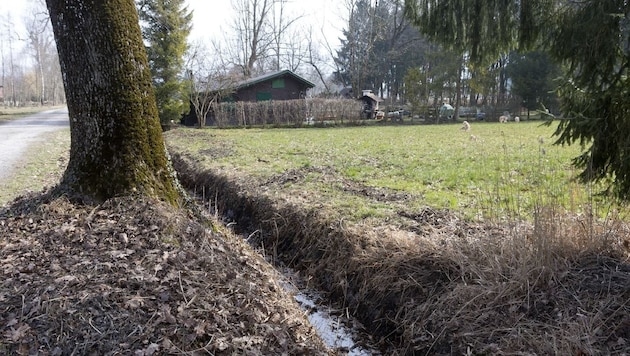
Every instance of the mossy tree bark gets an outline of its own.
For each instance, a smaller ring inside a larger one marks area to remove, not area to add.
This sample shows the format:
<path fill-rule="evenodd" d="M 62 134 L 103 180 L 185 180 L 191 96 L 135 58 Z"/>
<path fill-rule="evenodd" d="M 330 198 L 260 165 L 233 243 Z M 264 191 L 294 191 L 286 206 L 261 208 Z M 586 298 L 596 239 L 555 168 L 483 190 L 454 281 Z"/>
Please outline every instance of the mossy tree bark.
<path fill-rule="evenodd" d="M 145 48 L 142 39 L 137 12 L 133 0 L 46 0 L 55 36 L 67 98 L 71 132 L 71 148 L 69 164 L 62 179 L 60 187 L 72 194 L 87 200 L 102 201 L 112 197 L 133 194 L 149 195 L 175 204 L 179 195 L 164 144 Z"/>

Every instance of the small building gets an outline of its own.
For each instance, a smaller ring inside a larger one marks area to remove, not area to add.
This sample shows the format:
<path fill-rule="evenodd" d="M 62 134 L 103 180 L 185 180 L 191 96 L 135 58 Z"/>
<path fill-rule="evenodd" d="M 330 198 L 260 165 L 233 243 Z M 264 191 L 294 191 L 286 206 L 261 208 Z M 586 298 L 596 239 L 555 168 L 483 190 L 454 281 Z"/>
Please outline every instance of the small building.
<path fill-rule="evenodd" d="M 307 91 L 315 86 L 314 84 L 289 70 L 282 70 L 242 81 L 236 85 L 235 92 L 232 97 L 232 101 L 254 101 L 277 100 L 292 100 L 305 98 Z"/>
<path fill-rule="evenodd" d="M 376 114 L 379 110 L 379 103 L 383 101 L 383 99 L 377 96 L 370 90 L 363 90 L 362 95 L 359 99 L 363 104 L 363 109 L 361 114 L 361 118 L 366 119 L 372 119 L 376 117 Z"/>
<path fill-rule="evenodd" d="M 314 84 L 289 70 L 281 70 L 238 82 L 234 87 L 232 94 L 220 100 L 224 102 L 237 102 L 241 101 L 252 102 L 275 100 L 289 100 L 304 99 L 308 90 L 314 88 Z M 182 124 L 192 126 L 197 124 L 197 119 L 194 108 L 191 103 L 190 112 L 181 119 Z M 208 113 L 206 120 L 206 125 L 212 125 L 212 113 Z"/>

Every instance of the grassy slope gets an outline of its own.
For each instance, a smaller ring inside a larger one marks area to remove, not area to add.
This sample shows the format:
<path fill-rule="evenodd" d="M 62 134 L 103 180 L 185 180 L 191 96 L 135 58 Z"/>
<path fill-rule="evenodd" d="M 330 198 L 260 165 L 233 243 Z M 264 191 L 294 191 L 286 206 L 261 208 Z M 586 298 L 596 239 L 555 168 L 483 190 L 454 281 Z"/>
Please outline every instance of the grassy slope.
<path fill-rule="evenodd" d="M 6 204 L 13 199 L 21 195 L 31 192 L 36 192 L 46 187 L 51 187 L 58 183 L 59 179 L 65 168 L 68 160 L 70 143 L 70 133 L 69 129 L 64 129 L 45 134 L 39 142 L 29 147 L 22 160 L 17 163 L 12 176 L 1 182 L 0 187 L 0 205 Z"/>

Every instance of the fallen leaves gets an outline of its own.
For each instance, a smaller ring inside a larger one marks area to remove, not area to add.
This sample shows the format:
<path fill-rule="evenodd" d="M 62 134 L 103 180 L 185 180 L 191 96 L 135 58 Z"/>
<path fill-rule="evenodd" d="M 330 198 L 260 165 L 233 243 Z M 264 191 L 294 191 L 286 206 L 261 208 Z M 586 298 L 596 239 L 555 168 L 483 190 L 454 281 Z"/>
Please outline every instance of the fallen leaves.
<path fill-rule="evenodd" d="M 77 206 L 62 198 L 47 201 L 45 196 L 35 196 L 17 202 L 0 212 L 0 353 L 63 355 L 68 354 L 115 354 L 152 355 L 173 353 L 258 354 L 329 354 L 301 311 L 288 294 L 278 287 L 277 272 L 237 237 L 222 235 L 188 218 L 186 214 L 154 201 L 132 198 L 115 199 L 98 206 Z"/>
<path fill-rule="evenodd" d="M 31 329 L 29 325 L 25 323 L 18 323 L 17 319 L 13 318 L 7 325 L 7 329 L 4 333 L 4 338 L 16 343 L 22 340 L 26 336 L 27 332 Z M 13 327 L 17 325 L 17 328 Z"/>

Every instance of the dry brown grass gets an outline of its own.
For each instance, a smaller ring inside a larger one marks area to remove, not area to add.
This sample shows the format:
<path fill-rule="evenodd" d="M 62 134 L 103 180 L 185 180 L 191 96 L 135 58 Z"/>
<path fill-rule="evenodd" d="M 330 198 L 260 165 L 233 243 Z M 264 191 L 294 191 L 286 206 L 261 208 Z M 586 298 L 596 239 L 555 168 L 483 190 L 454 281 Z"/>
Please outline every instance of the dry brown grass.
<path fill-rule="evenodd" d="M 194 159 L 175 155 L 175 164 L 185 185 L 205 191 L 220 211 L 230 211 L 231 218 L 242 228 L 257 231 L 249 241 L 264 248 L 267 254 L 300 270 L 351 314 L 359 318 L 373 334 L 386 354 L 621 354 L 630 348 L 630 266 L 628 262 L 629 227 L 622 220 L 612 219 L 608 222 L 597 222 L 587 216 L 569 216 L 549 208 L 538 210 L 534 224 L 518 222 L 503 226 L 467 222 L 448 212 L 426 208 L 414 214 L 406 212 L 401 215 L 410 222 L 403 225 L 371 224 L 349 226 L 342 220 L 331 220 L 324 207 L 307 209 L 290 203 L 291 199 L 278 190 L 266 191 L 246 177 L 229 177 L 216 175 L 194 164 Z"/>

